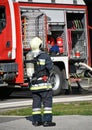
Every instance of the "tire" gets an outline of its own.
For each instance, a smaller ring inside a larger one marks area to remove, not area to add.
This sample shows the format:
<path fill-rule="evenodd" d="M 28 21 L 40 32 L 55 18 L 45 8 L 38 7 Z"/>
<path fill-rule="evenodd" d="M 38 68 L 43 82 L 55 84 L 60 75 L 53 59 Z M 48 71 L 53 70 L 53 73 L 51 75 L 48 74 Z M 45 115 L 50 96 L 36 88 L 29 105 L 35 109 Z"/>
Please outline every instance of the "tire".
<path fill-rule="evenodd" d="M 14 91 L 13 90 L 12 88 L 1 87 L 0 90 L 0 99 L 4 99 L 9 98 L 10 94 Z"/>
<path fill-rule="evenodd" d="M 60 94 L 61 94 L 62 90 L 62 82 L 63 84 L 62 77 L 63 77 L 62 72 L 59 68 L 58 66 L 54 66 L 54 72 L 53 85 L 52 83 L 53 89 L 53 95 L 56 96 Z"/>

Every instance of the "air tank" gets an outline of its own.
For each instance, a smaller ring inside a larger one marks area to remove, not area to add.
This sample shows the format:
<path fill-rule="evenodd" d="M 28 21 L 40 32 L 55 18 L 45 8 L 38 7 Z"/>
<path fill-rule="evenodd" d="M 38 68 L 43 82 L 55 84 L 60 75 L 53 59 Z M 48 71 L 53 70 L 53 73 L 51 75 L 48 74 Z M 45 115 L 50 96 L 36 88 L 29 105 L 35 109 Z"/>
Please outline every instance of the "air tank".
<path fill-rule="evenodd" d="M 34 65 L 30 60 L 33 60 L 34 59 L 33 54 L 31 51 L 26 54 L 26 58 L 27 62 L 28 60 L 31 62 L 27 63 L 26 62 L 26 67 L 27 75 L 30 79 L 31 78 L 34 72 Z"/>

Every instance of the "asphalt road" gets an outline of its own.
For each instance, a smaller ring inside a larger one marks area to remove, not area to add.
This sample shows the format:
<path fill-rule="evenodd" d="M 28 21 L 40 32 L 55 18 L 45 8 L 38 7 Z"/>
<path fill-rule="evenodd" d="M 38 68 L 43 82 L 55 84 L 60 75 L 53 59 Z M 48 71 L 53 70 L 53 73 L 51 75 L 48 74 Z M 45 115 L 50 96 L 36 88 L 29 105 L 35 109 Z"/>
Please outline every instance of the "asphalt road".
<path fill-rule="evenodd" d="M 92 116 L 85 116 L 75 115 L 71 116 L 67 115 L 68 116 L 55 116 L 53 117 L 53 121 L 56 122 L 56 126 L 52 127 L 44 127 L 42 126 L 36 127 L 32 125 L 32 119 L 31 115 L 30 117 L 0 117 L 0 130 L 37 130 L 35 129 L 40 130 L 53 130 L 51 129 L 56 130 L 92 130 Z"/>
<path fill-rule="evenodd" d="M 51 129 L 56 130 L 92 130 L 92 116 L 88 116 L 74 115 L 69 115 L 65 116 L 53 116 L 53 121 L 56 122 L 56 126 L 52 127 L 48 127 L 44 128 L 43 126 L 38 127 L 34 127 L 32 124 L 32 117 L 30 116 L 26 117 L 20 116 L 0 116 L 0 130 L 36 130 L 34 129 L 41 130 L 53 130 Z M 17 98 L 13 99 L 7 99 L 3 101 L 0 102 L 0 108 L 1 106 L 0 110 L 5 109 L 3 108 L 7 108 L 12 106 L 13 107 L 17 105 L 17 106 L 19 105 L 20 107 L 20 105 L 24 106 L 24 104 L 26 105 L 30 105 L 32 104 L 32 100 L 31 98 L 23 99 L 25 98 L 21 99 L 16 99 Z M 55 97 L 54 96 L 53 102 L 71 102 L 76 101 L 91 100 L 92 102 L 92 94 L 88 95 L 70 95 L 64 96 L 66 95 Z"/>

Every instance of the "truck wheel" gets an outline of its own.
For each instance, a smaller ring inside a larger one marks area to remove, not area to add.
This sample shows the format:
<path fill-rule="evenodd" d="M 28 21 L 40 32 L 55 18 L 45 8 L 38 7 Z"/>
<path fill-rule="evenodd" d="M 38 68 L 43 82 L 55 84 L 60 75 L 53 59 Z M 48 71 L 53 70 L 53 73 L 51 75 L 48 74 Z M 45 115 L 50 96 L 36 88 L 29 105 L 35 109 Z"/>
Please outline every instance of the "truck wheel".
<path fill-rule="evenodd" d="M 58 68 L 60 67 L 54 66 L 54 75 L 53 82 L 52 87 L 53 85 L 53 95 L 55 96 L 60 94 L 62 90 L 62 78 L 63 74 L 61 70 Z"/>
<path fill-rule="evenodd" d="M 13 89 L 11 88 L 1 87 L 0 90 L 0 99 L 4 99 L 8 98 L 13 91 Z"/>

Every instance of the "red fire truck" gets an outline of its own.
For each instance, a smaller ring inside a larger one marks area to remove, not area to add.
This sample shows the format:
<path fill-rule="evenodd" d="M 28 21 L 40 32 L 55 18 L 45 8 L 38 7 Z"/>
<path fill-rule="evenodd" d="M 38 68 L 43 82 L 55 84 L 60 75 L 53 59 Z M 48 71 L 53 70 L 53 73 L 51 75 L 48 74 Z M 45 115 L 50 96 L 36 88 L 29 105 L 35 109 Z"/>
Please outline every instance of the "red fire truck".
<path fill-rule="evenodd" d="M 88 0 L 84 0 L 86 4 L 88 13 L 88 25 L 90 38 L 90 42 L 91 52 L 91 60 L 92 58 L 92 22 L 91 18 L 92 6 L 92 1 Z M 91 61 L 91 67 L 92 65 L 92 59 Z"/>
<path fill-rule="evenodd" d="M 31 63 L 24 62 L 31 59 L 30 52 L 30 48 L 29 44 L 31 39 L 35 36 L 39 36 L 43 41 L 43 46 L 44 50 L 48 52 L 53 60 L 54 66 L 54 70 L 53 93 L 55 95 L 59 95 L 62 91 L 69 92 L 73 86 L 79 88 L 89 89 L 92 85 L 92 73 L 90 53 L 90 42 L 89 37 L 88 18 L 87 9 L 86 5 L 61 4 L 59 3 L 48 3 L 26 2 L 14 2 L 11 0 L 4 0 L 0 2 L 0 96 L 8 96 L 11 92 L 11 90 L 17 87 L 24 88 L 29 88 L 28 79 L 33 68 Z M 50 51 L 51 47 L 57 45 L 58 45 L 60 51 L 58 52 Z"/>

